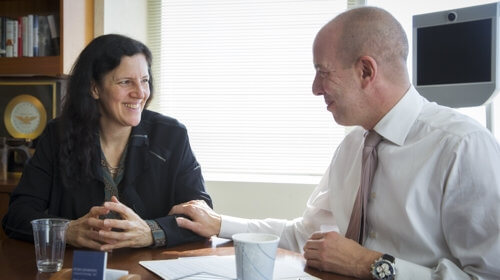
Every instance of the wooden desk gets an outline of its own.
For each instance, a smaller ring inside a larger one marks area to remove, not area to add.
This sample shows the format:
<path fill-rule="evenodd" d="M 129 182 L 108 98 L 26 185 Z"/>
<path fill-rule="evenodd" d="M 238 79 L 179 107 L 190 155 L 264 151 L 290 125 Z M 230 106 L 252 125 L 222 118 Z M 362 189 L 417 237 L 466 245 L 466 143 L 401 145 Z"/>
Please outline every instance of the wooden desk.
<path fill-rule="evenodd" d="M 204 242 L 200 242 L 183 245 L 168 249 L 161 248 L 119 249 L 108 254 L 108 260 L 107 267 L 114 269 L 127 270 L 132 273 L 141 275 L 142 280 L 162 279 L 140 265 L 138 261 L 147 260 L 152 260 L 171 259 L 180 257 L 214 255 L 233 255 L 234 253 L 232 242 L 225 239 L 214 238 Z M 51 273 L 38 273 L 35 262 L 35 257 L 34 244 L 7 238 L 0 241 L 0 279 L 24 279 L 49 280 Z M 278 258 L 286 258 L 287 262 L 290 262 L 302 267 L 305 267 L 305 260 L 300 254 L 278 248 Z M 354 279 L 329 273 L 321 272 L 317 270 L 309 268 L 305 268 L 306 272 L 321 279 L 344 280 Z M 72 268 L 73 248 L 67 247 L 63 267 L 68 268 Z"/>

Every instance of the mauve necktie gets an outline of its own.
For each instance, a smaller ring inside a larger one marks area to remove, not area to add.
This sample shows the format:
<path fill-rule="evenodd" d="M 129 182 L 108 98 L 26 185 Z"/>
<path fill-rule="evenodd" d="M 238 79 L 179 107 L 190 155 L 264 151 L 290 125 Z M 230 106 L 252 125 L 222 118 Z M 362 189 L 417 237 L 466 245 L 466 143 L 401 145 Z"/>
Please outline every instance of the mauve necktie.
<path fill-rule="evenodd" d="M 370 192 L 373 176 L 377 167 L 377 150 L 376 148 L 382 139 L 378 133 L 372 130 L 370 130 L 365 137 L 362 160 L 361 182 L 353 208 L 348 228 L 345 236 L 356 241 L 360 244 L 362 244 L 366 233 L 366 219 L 367 213 L 366 213 L 368 198 Z"/>

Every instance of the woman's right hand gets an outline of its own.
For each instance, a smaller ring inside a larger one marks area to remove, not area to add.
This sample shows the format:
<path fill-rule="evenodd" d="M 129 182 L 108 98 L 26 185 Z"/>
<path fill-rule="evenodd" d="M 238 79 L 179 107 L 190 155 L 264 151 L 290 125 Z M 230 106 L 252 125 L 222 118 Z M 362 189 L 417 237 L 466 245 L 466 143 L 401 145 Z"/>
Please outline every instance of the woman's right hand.
<path fill-rule="evenodd" d="M 82 217 L 76 220 L 72 220 L 69 224 L 66 233 L 66 242 L 75 247 L 83 247 L 95 250 L 100 250 L 102 244 L 111 244 L 117 242 L 113 240 L 108 240 L 99 235 L 99 230 L 105 230 L 109 231 L 112 229 L 104 226 L 104 221 L 98 217 L 108 214 L 109 210 L 102 206 L 95 206 L 90 209 L 89 213 Z"/>

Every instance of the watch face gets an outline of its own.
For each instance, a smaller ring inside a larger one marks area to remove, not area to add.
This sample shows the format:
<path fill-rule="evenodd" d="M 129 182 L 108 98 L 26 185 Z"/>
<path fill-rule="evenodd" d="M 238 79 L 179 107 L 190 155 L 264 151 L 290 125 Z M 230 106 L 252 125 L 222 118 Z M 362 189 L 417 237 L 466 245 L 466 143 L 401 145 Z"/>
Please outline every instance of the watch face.
<path fill-rule="evenodd" d="M 5 111 L 4 120 L 7 131 L 15 138 L 27 138 L 34 139 L 40 135 L 45 127 L 47 118 L 45 109 L 39 100 L 33 96 L 29 95 L 19 95 L 11 100 L 8 104 Z"/>
<path fill-rule="evenodd" d="M 372 275 L 377 279 L 382 280 L 393 280 L 395 275 L 395 270 L 394 265 L 390 262 L 386 260 L 382 259 L 383 260 L 378 260 L 375 264 L 372 271 Z"/>

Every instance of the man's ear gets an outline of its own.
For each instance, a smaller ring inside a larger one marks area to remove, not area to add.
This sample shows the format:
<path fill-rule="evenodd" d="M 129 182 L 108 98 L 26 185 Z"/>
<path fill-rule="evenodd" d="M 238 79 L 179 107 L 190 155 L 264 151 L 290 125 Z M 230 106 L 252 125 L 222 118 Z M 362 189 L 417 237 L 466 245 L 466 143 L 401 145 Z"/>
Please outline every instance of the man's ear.
<path fill-rule="evenodd" d="M 361 56 L 358 60 L 356 66 L 358 70 L 358 73 L 360 73 L 361 84 L 362 88 L 366 88 L 371 82 L 373 82 L 377 74 L 377 70 L 378 70 L 376 61 L 371 57 L 369 56 Z"/>
<path fill-rule="evenodd" d="M 97 84 L 93 81 L 91 83 L 90 90 L 90 94 L 94 99 L 98 100 L 99 98 L 99 92 Z"/>

